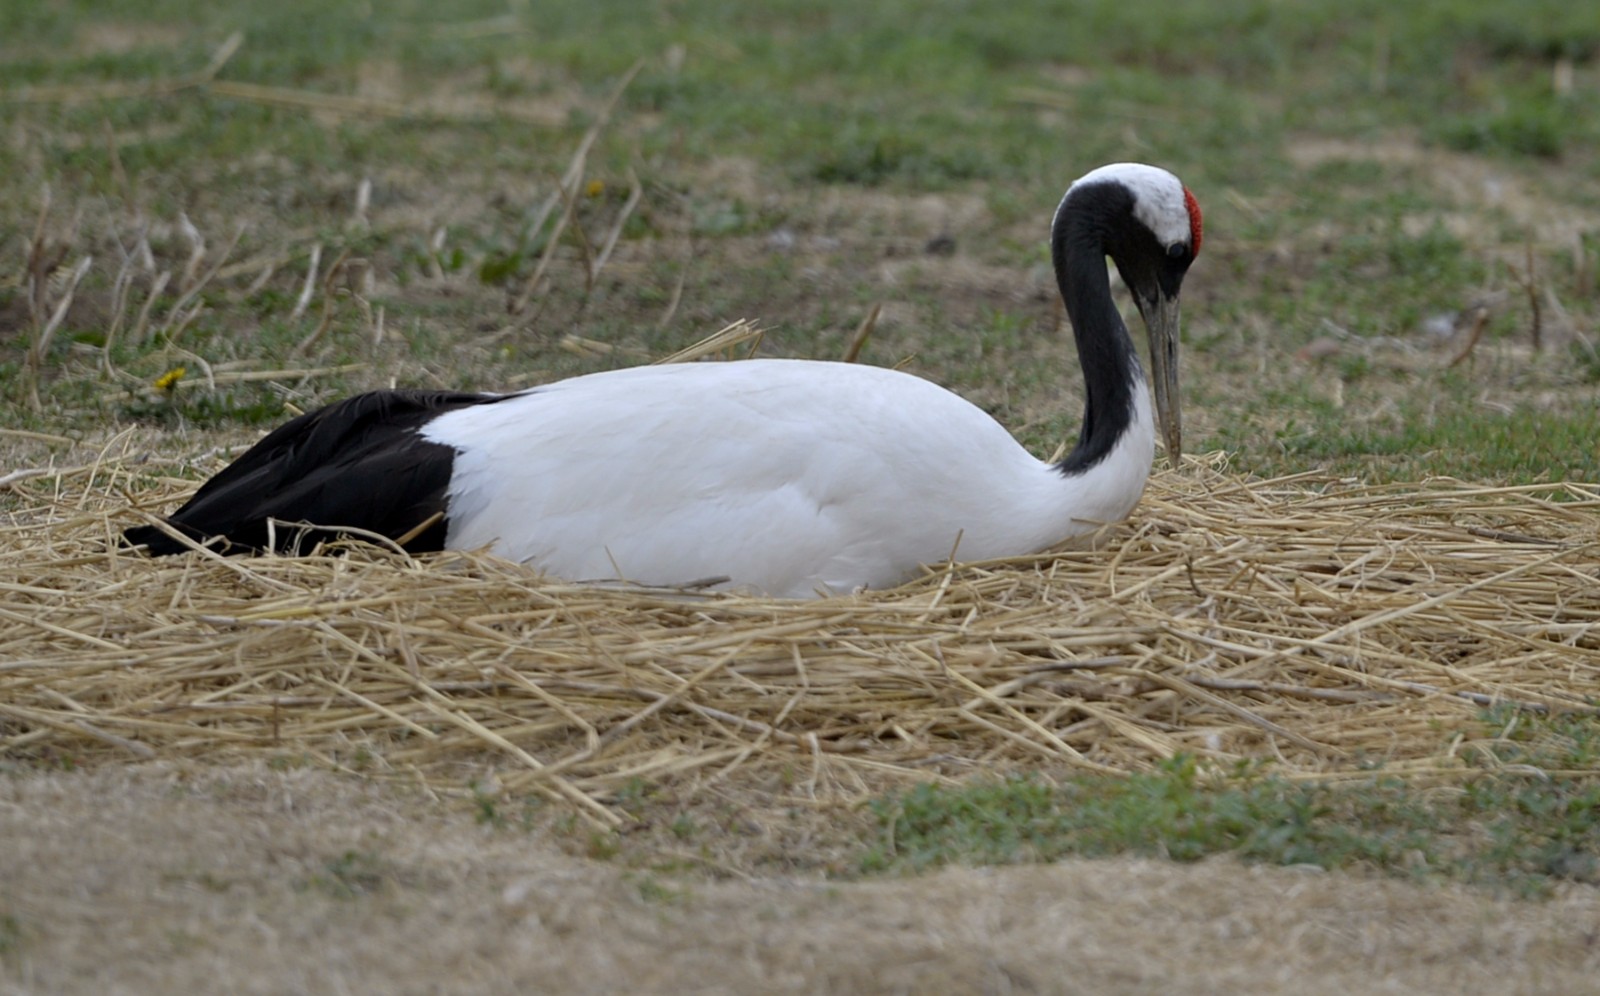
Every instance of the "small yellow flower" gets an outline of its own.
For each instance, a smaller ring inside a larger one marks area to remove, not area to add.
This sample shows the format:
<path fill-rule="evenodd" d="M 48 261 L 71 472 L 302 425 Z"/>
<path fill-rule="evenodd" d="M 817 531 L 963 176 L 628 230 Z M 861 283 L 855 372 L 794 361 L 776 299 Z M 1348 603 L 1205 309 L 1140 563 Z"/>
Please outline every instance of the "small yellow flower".
<path fill-rule="evenodd" d="M 595 198 L 600 196 L 605 190 L 605 185 L 603 181 L 599 179 L 592 179 L 587 184 L 585 190 L 586 197 Z"/>
<path fill-rule="evenodd" d="M 187 371 L 185 367 L 179 366 L 167 371 L 154 381 L 154 386 L 157 390 L 170 393 L 175 389 L 177 385 L 186 375 Z"/>

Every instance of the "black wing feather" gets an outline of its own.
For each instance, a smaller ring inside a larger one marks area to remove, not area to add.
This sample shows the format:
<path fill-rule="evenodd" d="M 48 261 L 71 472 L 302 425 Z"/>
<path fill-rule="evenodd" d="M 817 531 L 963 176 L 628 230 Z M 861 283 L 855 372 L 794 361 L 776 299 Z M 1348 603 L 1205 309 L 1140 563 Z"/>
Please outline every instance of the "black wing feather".
<path fill-rule="evenodd" d="M 223 537 L 225 552 L 261 552 L 274 540 L 277 551 L 292 552 L 338 535 L 340 527 L 351 527 L 399 538 L 446 509 L 445 502 L 455 450 L 426 440 L 416 431 L 432 418 L 458 408 L 494 402 L 508 396 L 456 392 L 376 391 L 351 398 L 299 416 L 274 430 L 211 479 L 167 520 L 173 528 L 200 543 Z M 188 548 L 152 524 L 130 528 L 122 534 L 128 545 L 145 545 L 155 555 L 179 553 Z M 415 552 L 443 549 L 447 523 L 442 517 L 405 544 Z M 334 528 L 314 529 L 268 528 L 268 519 Z"/>

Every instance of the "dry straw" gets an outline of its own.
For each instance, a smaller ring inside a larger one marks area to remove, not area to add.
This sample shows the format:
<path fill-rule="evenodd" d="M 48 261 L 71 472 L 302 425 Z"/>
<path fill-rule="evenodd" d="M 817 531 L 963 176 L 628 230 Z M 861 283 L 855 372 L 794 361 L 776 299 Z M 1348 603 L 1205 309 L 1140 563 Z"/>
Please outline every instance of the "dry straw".
<path fill-rule="evenodd" d="M 1266 759 L 1289 777 L 1339 777 L 1382 764 L 1392 772 L 1438 778 L 1465 769 L 1486 707 L 1593 713 L 1600 680 L 1600 489 L 1578 483 L 1488 488 L 1446 480 L 1381 488 L 1311 476 L 1256 482 L 1227 473 L 1216 458 L 1157 475 L 1130 522 L 1107 529 L 1098 548 L 939 569 L 900 589 L 802 602 L 559 584 L 490 557 L 448 553 L 417 559 L 371 547 L 304 559 L 189 556 L 153 561 L 108 544 L 118 530 L 194 486 L 125 440 L 86 465 L 10 476 L 9 523 L 0 533 L 0 756 L 68 758 L 79 764 L 118 759 L 267 757 L 419 782 L 433 790 L 460 793 L 473 784 L 556 799 L 600 826 L 621 823 L 616 797 L 639 780 L 691 793 L 729 779 L 792 799 L 847 802 L 901 783 L 1004 770 L 1132 772 L 1182 751 L 1219 764 Z M 215 470 L 222 457 L 207 453 L 197 469 Z"/>

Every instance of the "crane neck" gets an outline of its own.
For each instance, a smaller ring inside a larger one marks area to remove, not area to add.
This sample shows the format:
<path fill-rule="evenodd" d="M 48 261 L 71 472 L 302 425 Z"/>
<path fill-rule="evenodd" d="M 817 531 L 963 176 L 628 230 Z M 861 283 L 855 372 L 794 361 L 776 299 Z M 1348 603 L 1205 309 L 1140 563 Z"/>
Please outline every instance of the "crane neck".
<path fill-rule="evenodd" d="M 1086 401 L 1078 443 L 1057 467 L 1063 474 L 1074 475 L 1088 471 L 1105 459 L 1134 424 L 1137 415 L 1136 392 L 1147 391 L 1144 374 L 1130 335 L 1112 297 L 1106 263 L 1106 216 L 1110 213 L 1095 189 L 1069 191 L 1052 225 L 1051 250 L 1055 274 L 1075 339 L 1086 390 Z"/>

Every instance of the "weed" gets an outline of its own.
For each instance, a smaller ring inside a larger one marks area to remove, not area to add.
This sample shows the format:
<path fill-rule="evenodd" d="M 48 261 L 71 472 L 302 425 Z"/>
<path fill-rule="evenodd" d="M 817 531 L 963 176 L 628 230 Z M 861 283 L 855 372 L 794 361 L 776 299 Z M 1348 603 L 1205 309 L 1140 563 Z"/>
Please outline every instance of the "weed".
<path fill-rule="evenodd" d="M 494 794 L 484 788 L 474 780 L 469 786 L 472 796 L 476 819 L 479 824 L 488 825 L 498 829 L 503 828 L 506 824 L 506 818 L 500 813 L 497 800 Z"/>
<path fill-rule="evenodd" d="M 648 780 L 638 777 L 632 777 L 617 791 L 616 800 L 617 806 L 625 811 L 632 812 L 638 811 L 646 805 L 657 790 L 656 786 Z"/>
<path fill-rule="evenodd" d="M 686 841 L 692 839 L 700 831 L 697 823 L 688 814 L 680 814 L 669 824 L 669 830 L 677 839 Z"/>
<path fill-rule="evenodd" d="M 1600 383 L 1600 351 L 1592 343 L 1576 339 L 1569 348 L 1570 357 L 1574 367 L 1583 381 L 1590 384 Z"/>
<path fill-rule="evenodd" d="M 22 922 L 16 915 L 9 913 L 2 913 L 0 917 L 0 961 L 21 949 L 24 939 L 24 932 Z"/>
<path fill-rule="evenodd" d="M 119 415 L 127 421 L 151 424 L 167 428 L 222 428 L 231 425 L 257 426 L 272 425 L 285 419 L 283 400 L 264 391 L 210 394 L 193 393 L 183 398 L 162 397 L 130 400 L 121 407 Z"/>
<path fill-rule="evenodd" d="M 587 845 L 585 851 L 586 856 L 594 860 L 609 861 L 617 857 L 621 852 L 621 843 L 616 834 L 596 830 L 590 832 L 587 838 Z"/>
<path fill-rule="evenodd" d="M 669 886 L 653 875 L 644 875 L 637 880 L 636 886 L 640 898 L 647 903 L 659 905 L 680 906 L 686 903 L 690 898 L 690 893 L 686 888 Z"/>
<path fill-rule="evenodd" d="M 303 887 L 316 890 L 336 899 L 353 899 L 372 894 L 383 888 L 390 877 L 384 861 L 374 853 L 364 851 L 348 850 L 338 856 L 325 862 L 320 873 L 312 875 L 304 881 Z"/>

